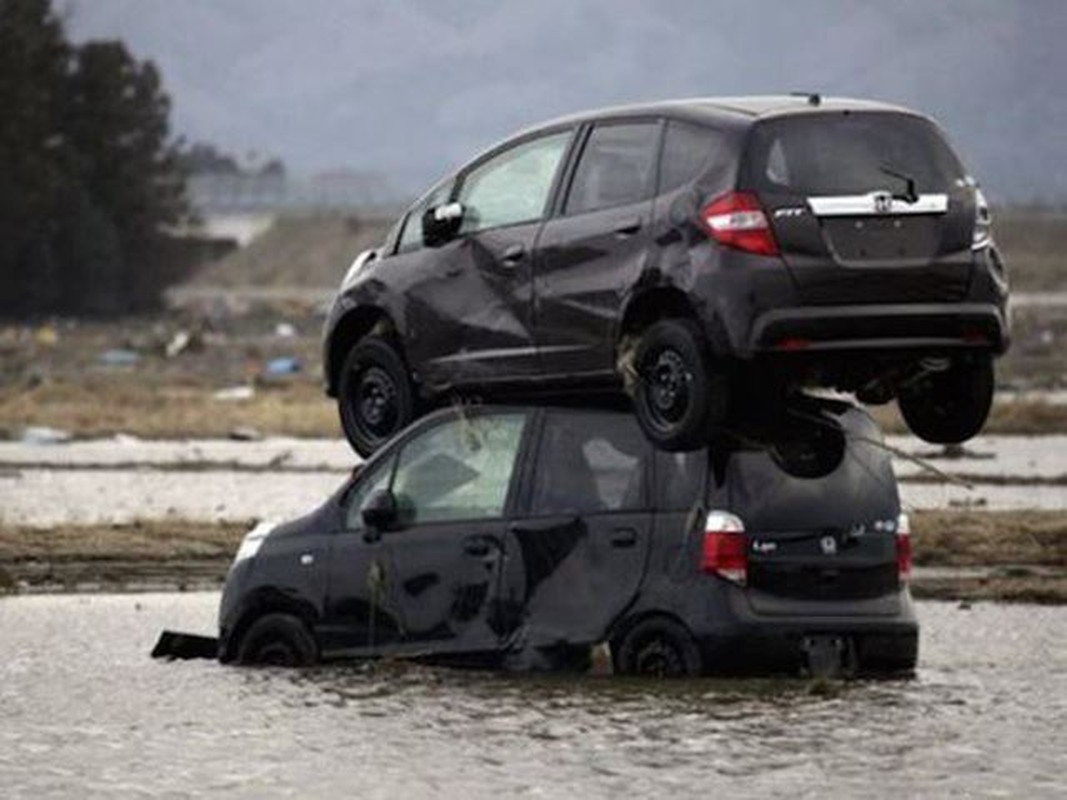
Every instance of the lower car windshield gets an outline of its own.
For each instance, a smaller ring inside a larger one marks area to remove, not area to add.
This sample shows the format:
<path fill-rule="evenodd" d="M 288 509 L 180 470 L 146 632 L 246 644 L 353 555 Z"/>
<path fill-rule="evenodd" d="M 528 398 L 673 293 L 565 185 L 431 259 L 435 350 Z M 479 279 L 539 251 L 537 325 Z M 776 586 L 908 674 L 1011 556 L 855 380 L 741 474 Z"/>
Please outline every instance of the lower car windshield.
<path fill-rule="evenodd" d="M 790 116 L 769 120 L 755 126 L 746 154 L 743 178 L 746 187 L 760 192 L 818 196 L 865 194 L 878 189 L 902 195 L 911 189 L 918 193 L 944 193 L 965 180 L 963 168 L 935 126 L 922 117 L 890 112 L 843 112 Z"/>

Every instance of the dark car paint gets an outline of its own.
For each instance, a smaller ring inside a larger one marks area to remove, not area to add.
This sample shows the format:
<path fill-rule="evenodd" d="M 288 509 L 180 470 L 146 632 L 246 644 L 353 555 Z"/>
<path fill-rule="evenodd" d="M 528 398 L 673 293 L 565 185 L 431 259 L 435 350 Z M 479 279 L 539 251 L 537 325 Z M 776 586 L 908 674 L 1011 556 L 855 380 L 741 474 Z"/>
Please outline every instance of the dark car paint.
<path fill-rule="evenodd" d="M 827 253 L 823 241 L 811 239 L 811 218 L 773 222 L 780 237 L 799 245 L 784 258 L 753 255 L 716 246 L 698 224 L 698 211 L 711 198 L 745 186 L 739 167 L 752 131 L 762 121 L 802 114 L 869 112 L 918 115 L 904 109 L 860 101 L 823 99 L 817 108 L 801 98 L 771 97 L 652 104 L 590 113 L 548 123 L 498 145 L 459 171 L 451 193 L 455 198 L 468 171 L 517 142 L 569 127 L 577 132 L 554 182 L 544 220 L 462 236 L 440 247 L 394 253 L 394 240 L 339 293 L 324 329 L 324 361 L 327 392 L 336 395 L 340 364 L 356 335 L 368 332 L 367 318 L 384 318 L 396 330 L 421 397 L 432 400 L 458 387 L 480 390 L 617 386 L 615 351 L 628 321 L 655 307 L 693 316 L 703 323 L 713 354 L 748 359 L 789 352 L 789 340 L 807 339 L 810 352 L 845 351 L 842 367 L 849 367 L 851 353 L 877 350 L 890 360 L 918 349 L 951 351 L 979 346 L 1000 353 L 1008 346 L 1007 283 L 992 246 L 977 252 L 962 246 L 968 213 L 974 209 L 973 188 L 954 192 L 950 217 L 954 220 L 936 258 L 883 266 L 853 266 Z M 695 180 L 639 204 L 575 215 L 565 215 L 562 204 L 584 140 L 595 123 L 678 119 L 714 130 L 722 145 Z M 517 243 L 525 249 L 520 263 L 502 268 L 502 253 Z M 852 335 L 849 328 L 858 318 L 878 336 Z M 965 303 L 974 311 L 961 322 L 957 303 Z M 794 365 L 808 366 L 803 356 Z"/>
<path fill-rule="evenodd" d="M 880 596 L 846 600 L 779 597 L 699 572 L 704 504 L 756 501 L 732 497 L 729 483 L 695 497 L 670 482 L 701 488 L 712 482 L 706 456 L 686 454 L 683 472 L 667 473 L 665 455 L 647 451 L 645 485 L 657 487 L 633 511 L 541 514 L 530 506 L 535 454 L 550 409 L 531 409 L 504 513 L 499 520 L 428 525 L 371 536 L 344 530 L 344 502 L 361 477 L 343 487 L 314 513 L 278 528 L 265 539 L 257 556 L 236 565 L 228 576 L 220 609 L 220 659 L 233 660 L 242 633 L 258 615 L 285 610 L 300 617 L 314 633 L 324 658 L 378 656 L 476 656 L 480 664 L 529 663 L 536 653 L 612 640 L 634 622 L 650 615 L 665 615 L 681 621 L 696 639 L 710 667 L 716 670 L 790 668 L 800 663 L 800 639 L 820 633 L 849 637 L 858 649 L 883 647 L 884 664 L 907 668 L 914 660 L 917 626 L 907 589 L 896 585 Z M 819 529 L 842 537 L 855 520 L 898 513 L 895 482 L 881 499 L 861 500 L 866 509 L 844 502 L 814 519 Z M 500 409 L 489 407 L 472 411 L 442 410 L 422 419 L 374 456 L 360 474 L 364 479 L 419 433 L 461 413 L 490 414 Z M 799 563 L 794 555 L 789 562 L 827 575 L 840 569 L 840 563 Z M 602 411 L 569 413 L 611 415 L 634 423 L 627 413 Z M 774 531 L 755 529 L 753 535 L 770 535 Z"/>

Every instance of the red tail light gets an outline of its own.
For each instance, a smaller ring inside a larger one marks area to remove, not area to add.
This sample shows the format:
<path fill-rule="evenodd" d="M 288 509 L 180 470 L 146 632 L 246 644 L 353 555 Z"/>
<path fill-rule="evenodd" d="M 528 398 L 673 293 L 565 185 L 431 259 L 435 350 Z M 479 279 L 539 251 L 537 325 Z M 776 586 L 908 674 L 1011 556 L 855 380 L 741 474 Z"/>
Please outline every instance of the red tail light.
<path fill-rule="evenodd" d="M 747 252 L 763 255 L 779 255 L 779 250 L 767 217 L 757 197 L 751 193 L 734 192 L 722 196 L 708 204 L 700 213 L 701 221 L 708 233 L 720 244 Z"/>
<path fill-rule="evenodd" d="M 907 583 L 910 579 L 912 568 L 912 556 L 910 532 L 910 521 L 907 514 L 901 513 L 898 518 L 896 537 L 896 548 L 898 576 L 901 583 Z"/>
<path fill-rule="evenodd" d="M 747 579 L 747 541 L 742 520 L 735 515 L 722 511 L 711 511 L 707 516 L 702 552 L 701 569 L 705 573 L 717 575 L 733 582 L 744 585 Z"/>

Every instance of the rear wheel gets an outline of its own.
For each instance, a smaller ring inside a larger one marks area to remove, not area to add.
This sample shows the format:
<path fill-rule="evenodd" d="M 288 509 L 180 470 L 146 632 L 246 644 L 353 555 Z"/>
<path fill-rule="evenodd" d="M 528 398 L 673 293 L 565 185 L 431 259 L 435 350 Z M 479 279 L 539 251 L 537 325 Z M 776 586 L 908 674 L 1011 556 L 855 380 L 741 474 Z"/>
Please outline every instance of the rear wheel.
<path fill-rule="evenodd" d="M 955 444 L 963 442 L 980 432 L 988 417 L 991 408 L 995 384 L 992 358 L 986 354 L 967 360 L 952 361 L 945 370 L 927 373 L 903 389 L 898 396 L 899 408 L 910 430 L 921 439 L 934 444 Z"/>
<path fill-rule="evenodd" d="M 701 675 L 703 666 L 699 649 L 686 628 L 679 623 L 665 617 L 653 617 L 641 621 L 628 630 L 612 647 L 613 666 L 616 674 L 655 677 L 684 677 Z"/>
<path fill-rule="evenodd" d="M 350 351 L 342 368 L 338 396 L 339 412 L 345 434 L 353 448 L 362 456 L 367 457 L 413 420 L 415 415 L 414 391 L 403 359 L 395 347 L 386 339 L 372 335 L 361 339 Z"/>
<path fill-rule="evenodd" d="M 244 665 L 266 665 L 295 667 L 315 664 L 318 656 L 316 644 L 304 624 L 294 616 L 282 613 L 272 613 L 264 616 L 254 622 L 242 638 L 237 653 L 237 663 Z"/>
<path fill-rule="evenodd" d="M 668 319 L 654 323 L 642 335 L 636 348 L 634 363 L 637 379 L 633 388 L 633 400 L 636 416 L 647 437 L 660 449 L 675 451 L 696 449 L 706 444 L 710 426 L 723 420 L 726 407 L 726 380 L 721 373 L 712 369 L 703 334 L 694 322 L 683 319 Z"/>

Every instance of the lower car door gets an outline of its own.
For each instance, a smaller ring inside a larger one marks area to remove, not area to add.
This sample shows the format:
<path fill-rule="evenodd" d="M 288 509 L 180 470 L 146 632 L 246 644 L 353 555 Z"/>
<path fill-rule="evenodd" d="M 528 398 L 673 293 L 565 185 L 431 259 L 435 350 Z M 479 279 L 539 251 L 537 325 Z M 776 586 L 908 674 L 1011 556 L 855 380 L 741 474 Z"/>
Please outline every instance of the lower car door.
<path fill-rule="evenodd" d="M 515 547 L 521 569 L 512 568 L 505 574 L 502 595 L 509 600 L 517 594 L 522 606 L 523 642 L 531 647 L 592 644 L 604 639 L 611 625 L 635 599 L 646 567 L 651 535 L 651 515 L 646 509 L 647 464 L 652 451 L 631 415 L 607 412 L 554 410 L 546 412 L 527 507 L 522 518 L 514 521 L 509 529 Z"/>

